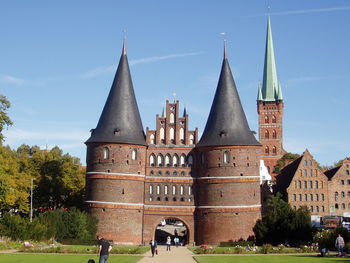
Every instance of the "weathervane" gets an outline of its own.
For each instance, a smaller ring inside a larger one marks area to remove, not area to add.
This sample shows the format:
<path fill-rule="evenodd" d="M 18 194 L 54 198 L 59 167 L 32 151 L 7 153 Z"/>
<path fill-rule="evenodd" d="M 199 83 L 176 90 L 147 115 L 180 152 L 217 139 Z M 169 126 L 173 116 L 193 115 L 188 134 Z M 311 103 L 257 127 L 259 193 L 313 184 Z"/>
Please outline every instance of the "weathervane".
<path fill-rule="evenodd" d="M 176 100 L 176 93 L 174 91 L 172 95 L 174 98 L 174 103 Z"/>

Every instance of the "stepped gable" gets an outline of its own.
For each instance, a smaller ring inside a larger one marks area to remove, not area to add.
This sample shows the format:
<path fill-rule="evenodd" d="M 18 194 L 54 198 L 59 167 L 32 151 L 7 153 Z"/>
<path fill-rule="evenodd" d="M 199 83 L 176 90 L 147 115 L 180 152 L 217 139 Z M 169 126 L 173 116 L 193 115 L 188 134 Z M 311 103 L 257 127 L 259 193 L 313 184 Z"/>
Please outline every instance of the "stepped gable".
<path fill-rule="evenodd" d="M 146 145 L 145 136 L 140 115 L 135 96 L 127 57 L 125 41 L 124 39 L 123 49 L 116 74 L 105 105 L 96 128 L 92 130 L 91 136 L 85 143 L 116 143 L 142 145 Z"/>
<path fill-rule="evenodd" d="M 244 112 L 241 103 L 226 55 L 226 49 L 225 47 L 224 57 L 218 84 L 204 132 L 197 146 L 221 146 L 250 145 L 260 145 L 250 129 Z"/>

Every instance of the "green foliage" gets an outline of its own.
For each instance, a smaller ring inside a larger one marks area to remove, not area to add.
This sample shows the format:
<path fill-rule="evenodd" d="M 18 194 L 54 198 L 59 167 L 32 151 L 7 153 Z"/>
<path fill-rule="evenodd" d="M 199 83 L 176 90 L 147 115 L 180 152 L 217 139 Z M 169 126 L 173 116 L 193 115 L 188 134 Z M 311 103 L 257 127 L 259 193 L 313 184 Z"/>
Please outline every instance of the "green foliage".
<path fill-rule="evenodd" d="M 344 239 L 345 243 L 349 242 L 350 240 L 350 232 L 345 228 L 339 225 L 336 229 L 332 230 L 323 230 L 316 233 L 315 232 L 314 238 L 314 242 L 318 242 L 319 248 L 327 248 L 330 250 L 334 250 L 335 248 L 335 242 L 338 235 L 339 233 Z"/>
<path fill-rule="evenodd" d="M 26 173 L 22 171 L 20 166 L 19 159 L 16 153 L 9 148 L 11 147 L 0 145 L 0 205 L 1 209 L 17 209 L 21 212 L 28 212 L 29 208 L 29 203 L 28 201 L 30 185 L 30 176 Z"/>
<path fill-rule="evenodd" d="M 2 133 L 3 129 L 12 125 L 13 123 L 9 117 L 7 113 L 8 108 L 9 109 L 11 105 L 10 103 L 5 96 L 0 94 L 0 144 L 1 146 L 4 140 L 4 137 Z"/>
<path fill-rule="evenodd" d="M 279 174 L 283 168 L 284 167 L 289 163 L 292 161 L 293 161 L 300 157 L 300 155 L 299 154 L 287 153 L 286 153 L 278 160 L 276 165 L 275 165 L 273 173 Z"/>
<path fill-rule="evenodd" d="M 289 244 L 295 246 L 312 241 L 312 229 L 309 210 L 305 207 L 300 208 L 297 210 L 293 210 L 288 203 L 283 200 L 281 194 L 278 192 L 276 196 L 271 196 L 268 200 L 268 212 L 260 221 L 259 219 L 253 229 L 255 234 L 257 243 L 260 244 L 265 244 L 267 243 L 275 245 L 288 243 Z"/>
<path fill-rule="evenodd" d="M 71 239 L 91 239 L 95 237 L 97 226 L 97 219 L 87 214 L 76 209 L 69 210 L 60 210 L 50 211 L 42 214 L 31 222 L 27 218 L 23 218 L 18 215 L 12 215 L 6 212 L 0 220 L 0 236 L 7 236 L 14 240 L 24 240 L 28 239 L 37 240 L 48 240 L 53 238 L 58 240 Z"/>

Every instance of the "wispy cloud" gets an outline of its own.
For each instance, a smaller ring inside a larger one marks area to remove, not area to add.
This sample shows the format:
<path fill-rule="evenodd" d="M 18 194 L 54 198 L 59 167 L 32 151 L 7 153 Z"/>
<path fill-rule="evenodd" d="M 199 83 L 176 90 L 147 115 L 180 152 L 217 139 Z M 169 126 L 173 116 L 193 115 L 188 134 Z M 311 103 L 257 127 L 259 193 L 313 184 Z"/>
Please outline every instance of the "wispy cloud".
<path fill-rule="evenodd" d="M 23 79 L 9 75 L 4 75 L 1 77 L 1 81 L 8 84 L 15 85 L 20 85 L 24 83 L 25 81 Z"/>
<path fill-rule="evenodd" d="M 350 6 L 344 6 L 340 7 L 323 8 L 315 9 L 308 9 L 289 11 L 277 12 L 273 12 L 269 14 L 271 15 L 293 15 L 298 14 L 313 13 L 330 12 L 341 11 L 350 10 Z M 263 14 L 259 14 L 244 16 L 241 17 L 243 18 L 250 18 L 255 17 L 266 16 L 267 14 L 265 13 Z"/>
<path fill-rule="evenodd" d="M 193 52 L 189 53 L 186 53 L 172 54 L 161 56 L 157 56 L 145 58 L 129 60 L 129 64 L 132 66 L 141 64 L 152 63 L 164 60 L 173 59 L 183 57 L 194 56 L 199 55 L 205 53 L 203 52 Z M 80 75 L 83 79 L 87 79 L 91 78 L 107 73 L 112 72 L 116 69 L 117 65 L 112 65 L 108 66 L 103 66 L 97 67 L 86 72 Z"/>
<path fill-rule="evenodd" d="M 55 132 L 47 131 L 32 131 L 14 128 L 12 128 L 5 132 L 6 140 L 6 142 L 11 144 L 17 141 L 40 140 L 52 140 L 56 141 L 61 140 L 59 141 L 65 140 L 82 141 L 82 142 L 88 138 L 89 134 L 88 132 L 76 131 L 70 131 L 72 130 L 66 131 Z"/>

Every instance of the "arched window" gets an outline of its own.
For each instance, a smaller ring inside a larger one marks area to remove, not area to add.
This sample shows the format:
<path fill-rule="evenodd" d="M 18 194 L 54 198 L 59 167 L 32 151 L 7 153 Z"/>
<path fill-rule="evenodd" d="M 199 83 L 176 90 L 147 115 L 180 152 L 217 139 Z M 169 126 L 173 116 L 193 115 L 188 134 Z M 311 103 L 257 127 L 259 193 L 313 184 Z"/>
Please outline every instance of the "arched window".
<path fill-rule="evenodd" d="M 277 139 L 277 133 L 274 129 L 272 133 L 272 138 L 275 139 Z"/>
<path fill-rule="evenodd" d="M 176 167 L 178 166 L 179 159 L 177 154 L 176 153 L 173 157 L 173 166 Z"/>
<path fill-rule="evenodd" d="M 170 160 L 171 158 L 169 154 L 168 153 L 165 157 L 165 166 L 169 167 L 170 166 L 171 166 Z"/>
<path fill-rule="evenodd" d="M 203 152 L 201 152 L 200 157 L 202 166 L 203 165 L 205 164 L 205 153 Z"/>
<path fill-rule="evenodd" d="M 345 209 L 346 208 L 345 203 L 342 203 L 342 209 Z"/>
<path fill-rule="evenodd" d="M 161 143 L 165 143 L 165 134 L 164 129 L 162 126 L 160 129 L 160 137 Z"/>
<path fill-rule="evenodd" d="M 335 201 L 339 200 L 338 199 L 338 192 L 335 192 Z"/>
<path fill-rule="evenodd" d="M 191 195 L 192 193 L 192 187 L 190 186 L 188 186 L 188 195 Z"/>
<path fill-rule="evenodd" d="M 163 166 L 164 164 L 164 159 L 162 155 L 163 154 L 159 154 L 157 157 L 157 165 L 159 166 Z"/>
<path fill-rule="evenodd" d="M 319 201 L 319 195 L 317 194 L 315 194 L 315 201 Z"/>
<path fill-rule="evenodd" d="M 310 201 L 313 201 L 313 196 L 314 195 L 310 194 Z"/>
<path fill-rule="evenodd" d="M 180 140 L 181 144 L 185 144 L 184 135 L 184 129 L 182 128 L 180 128 L 179 132 Z"/>
<path fill-rule="evenodd" d="M 273 155 L 276 155 L 277 154 L 277 150 L 275 146 L 273 146 L 272 151 Z"/>
<path fill-rule="evenodd" d="M 269 154 L 269 147 L 267 145 L 265 148 L 265 154 Z"/>
<path fill-rule="evenodd" d="M 293 201 L 296 201 L 296 194 L 293 194 Z"/>
<path fill-rule="evenodd" d="M 267 130 L 266 129 L 264 135 L 265 139 L 269 139 L 269 131 Z"/>
<path fill-rule="evenodd" d="M 325 195 L 323 194 L 321 194 L 322 201 L 326 200 L 325 199 Z"/>
<path fill-rule="evenodd" d="M 343 190 L 341 193 L 341 197 L 344 198 L 345 196 L 345 192 Z"/>
<path fill-rule="evenodd" d="M 191 145 L 194 144 L 194 137 L 192 133 L 189 137 L 190 143 Z"/>
<path fill-rule="evenodd" d="M 170 123 L 174 123 L 174 113 L 170 113 L 169 120 Z"/>
<path fill-rule="evenodd" d="M 298 181 L 298 188 L 301 189 L 302 185 L 301 181 Z"/>
<path fill-rule="evenodd" d="M 308 200 L 307 195 L 308 194 L 304 194 L 304 201 L 307 201 Z"/>
<path fill-rule="evenodd" d="M 137 150 L 135 149 L 133 149 L 131 154 L 131 158 L 132 160 L 136 160 L 137 158 Z"/>
<path fill-rule="evenodd" d="M 272 119 L 272 123 L 276 123 L 276 118 L 273 114 Z"/>
<path fill-rule="evenodd" d="M 265 123 L 269 123 L 269 117 L 267 116 L 265 116 L 264 121 L 265 119 Z"/>
<path fill-rule="evenodd" d="M 155 160 L 156 158 L 154 154 L 151 154 L 149 158 L 150 167 L 151 166 L 155 166 Z"/>
<path fill-rule="evenodd" d="M 168 186 L 166 184 L 164 187 L 164 194 L 167 195 L 168 193 Z"/>
<path fill-rule="evenodd" d="M 151 134 L 150 137 L 150 144 L 154 144 L 155 142 L 155 138 L 154 134 Z"/>
<path fill-rule="evenodd" d="M 175 137 L 174 128 L 170 128 L 169 133 L 170 131 L 170 139 L 171 143 L 175 143 Z"/>
<path fill-rule="evenodd" d="M 228 151 L 225 151 L 223 154 L 223 161 L 226 165 L 227 164 L 230 162 L 230 156 Z"/>
<path fill-rule="evenodd" d="M 185 165 L 185 159 L 186 157 L 183 153 L 180 157 L 180 166 L 184 167 Z"/>
<path fill-rule="evenodd" d="M 180 195 L 183 195 L 184 193 L 184 186 L 181 185 L 180 188 Z"/>
<path fill-rule="evenodd" d="M 316 212 L 319 212 L 319 206 L 316 206 Z"/>
<path fill-rule="evenodd" d="M 157 192 L 156 192 L 158 196 L 160 193 L 160 185 L 157 185 L 157 189 L 156 187 L 157 191 L 156 189 Z"/>
<path fill-rule="evenodd" d="M 192 155 L 188 155 L 188 156 L 187 160 L 188 166 L 192 167 L 193 165 L 193 159 Z"/>
<path fill-rule="evenodd" d="M 150 185 L 149 188 L 149 194 L 153 194 L 153 185 Z"/>
<path fill-rule="evenodd" d="M 109 148 L 108 147 L 104 147 L 103 150 L 103 158 L 104 160 L 109 159 Z"/>
<path fill-rule="evenodd" d="M 176 187 L 174 184 L 172 187 L 172 194 L 175 195 L 176 195 Z"/>

